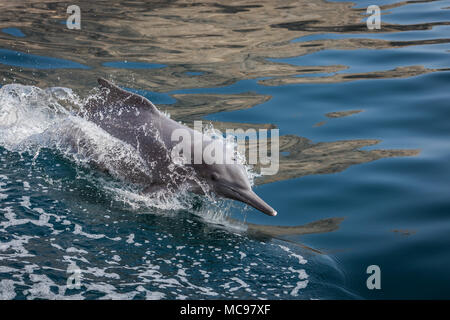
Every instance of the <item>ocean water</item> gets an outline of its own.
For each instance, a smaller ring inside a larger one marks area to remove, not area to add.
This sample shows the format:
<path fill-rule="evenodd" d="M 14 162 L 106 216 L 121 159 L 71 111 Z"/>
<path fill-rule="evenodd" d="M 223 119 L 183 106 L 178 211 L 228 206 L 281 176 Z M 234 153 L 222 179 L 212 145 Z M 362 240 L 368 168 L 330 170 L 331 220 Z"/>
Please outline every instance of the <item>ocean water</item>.
<path fill-rule="evenodd" d="M 0 39 L 0 299 L 413 299 L 450 298 L 450 89 L 450 1 L 385 1 L 376 2 L 381 8 L 381 30 L 367 30 L 365 10 L 372 2 L 318 1 L 261 1 L 256 5 L 218 5 L 207 1 L 200 4 L 181 3 L 81 2 L 82 30 L 66 30 L 66 3 L 55 1 L 0 6 L 3 15 Z M 182 194 L 143 195 L 120 178 L 120 173 L 108 175 L 96 170 L 92 163 L 98 157 L 112 166 L 119 161 L 133 163 L 137 170 L 144 170 L 137 152 L 74 113 L 91 96 L 98 76 L 111 79 L 123 88 L 146 96 L 175 119 L 187 123 L 200 119 L 216 128 L 278 128 L 281 136 L 279 174 L 255 178 L 254 191 L 279 212 L 272 218 L 234 201 Z M 381 290 L 367 288 L 368 266 L 380 266 Z"/>

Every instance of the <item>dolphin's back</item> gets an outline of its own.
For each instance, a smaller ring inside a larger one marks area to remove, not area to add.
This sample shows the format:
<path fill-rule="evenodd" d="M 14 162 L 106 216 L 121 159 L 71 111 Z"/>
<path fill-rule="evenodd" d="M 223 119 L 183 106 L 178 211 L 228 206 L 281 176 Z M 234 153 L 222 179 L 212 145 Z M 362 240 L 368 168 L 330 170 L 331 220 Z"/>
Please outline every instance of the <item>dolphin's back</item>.
<path fill-rule="evenodd" d="M 84 115 L 91 121 L 95 123 L 113 136 L 125 141 L 136 147 L 137 147 L 136 139 L 141 135 L 152 137 L 157 137 L 165 143 L 170 143 L 170 135 L 173 130 L 182 127 L 190 129 L 169 118 L 158 110 L 149 100 L 144 97 L 122 89 L 105 79 L 99 78 L 100 90 L 99 94 L 95 95 L 88 100 L 83 109 Z"/>
<path fill-rule="evenodd" d="M 90 99 L 85 107 L 91 110 L 104 110 L 110 108 L 118 109 L 126 107 L 134 107 L 140 109 L 146 109 L 151 112 L 158 113 L 158 109 L 149 100 L 142 96 L 125 90 L 102 78 L 97 79 L 101 89 L 100 96 L 101 100 L 97 99 Z"/>
<path fill-rule="evenodd" d="M 127 143 L 136 149 L 156 174 L 155 179 L 167 177 L 167 169 L 171 163 L 170 153 L 173 147 L 178 142 L 171 139 L 172 132 L 177 129 L 182 128 L 191 132 L 191 129 L 171 119 L 161 112 L 146 98 L 122 89 L 108 81 L 100 78 L 98 81 L 100 85 L 100 89 L 99 93 L 88 100 L 83 109 L 83 114 L 88 120 L 93 122 L 114 137 L 119 139 Z M 156 184 L 161 181 L 155 181 Z"/>

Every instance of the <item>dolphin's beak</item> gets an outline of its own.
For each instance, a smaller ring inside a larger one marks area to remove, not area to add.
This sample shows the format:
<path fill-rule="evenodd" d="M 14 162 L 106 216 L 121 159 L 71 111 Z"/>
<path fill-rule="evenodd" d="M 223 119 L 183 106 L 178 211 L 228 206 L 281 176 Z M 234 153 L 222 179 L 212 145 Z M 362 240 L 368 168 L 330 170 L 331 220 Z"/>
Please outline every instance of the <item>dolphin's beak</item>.
<path fill-rule="evenodd" d="M 225 188 L 233 194 L 227 194 L 226 197 L 234 199 L 245 203 L 266 214 L 272 216 L 277 216 L 277 211 L 276 211 L 264 201 L 253 191 L 251 189 L 247 190 L 238 190 L 229 188 Z"/>
<path fill-rule="evenodd" d="M 241 201 L 249 205 L 266 214 L 271 216 L 275 216 L 277 215 L 277 211 L 276 211 L 258 196 L 254 191 L 250 190 L 246 190 L 245 192 L 240 195 L 242 195 L 242 199 L 238 199 Z"/>

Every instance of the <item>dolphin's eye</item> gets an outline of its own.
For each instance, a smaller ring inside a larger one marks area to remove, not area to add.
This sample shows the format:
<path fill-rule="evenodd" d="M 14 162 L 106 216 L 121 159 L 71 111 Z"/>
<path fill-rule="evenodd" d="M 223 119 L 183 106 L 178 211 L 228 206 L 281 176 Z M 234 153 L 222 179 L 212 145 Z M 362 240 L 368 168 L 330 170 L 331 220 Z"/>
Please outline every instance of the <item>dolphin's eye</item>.
<path fill-rule="evenodd" d="M 214 173 L 210 175 L 212 176 L 210 177 L 212 181 L 217 181 L 218 179 L 218 178 L 217 174 Z"/>

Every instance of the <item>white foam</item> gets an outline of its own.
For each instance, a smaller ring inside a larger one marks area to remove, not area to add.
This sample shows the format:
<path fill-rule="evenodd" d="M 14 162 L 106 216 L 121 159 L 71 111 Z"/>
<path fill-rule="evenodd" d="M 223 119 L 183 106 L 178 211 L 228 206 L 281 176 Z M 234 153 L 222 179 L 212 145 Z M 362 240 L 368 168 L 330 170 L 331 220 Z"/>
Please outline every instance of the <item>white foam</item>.
<path fill-rule="evenodd" d="M 5 279 L 0 281 L 0 300 L 10 300 L 14 299 L 16 295 L 15 290 L 14 282 L 13 280 Z"/>
<path fill-rule="evenodd" d="M 306 264 L 307 262 L 307 260 L 305 259 L 300 255 L 293 253 L 289 248 L 285 246 L 279 245 L 279 247 L 290 254 L 290 256 L 294 257 L 294 258 L 298 259 L 299 263 L 302 264 Z"/>
<path fill-rule="evenodd" d="M 133 244 L 134 243 L 134 239 L 135 235 L 133 233 L 131 234 L 127 237 L 127 238 L 126 242 L 130 244 Z"/>

